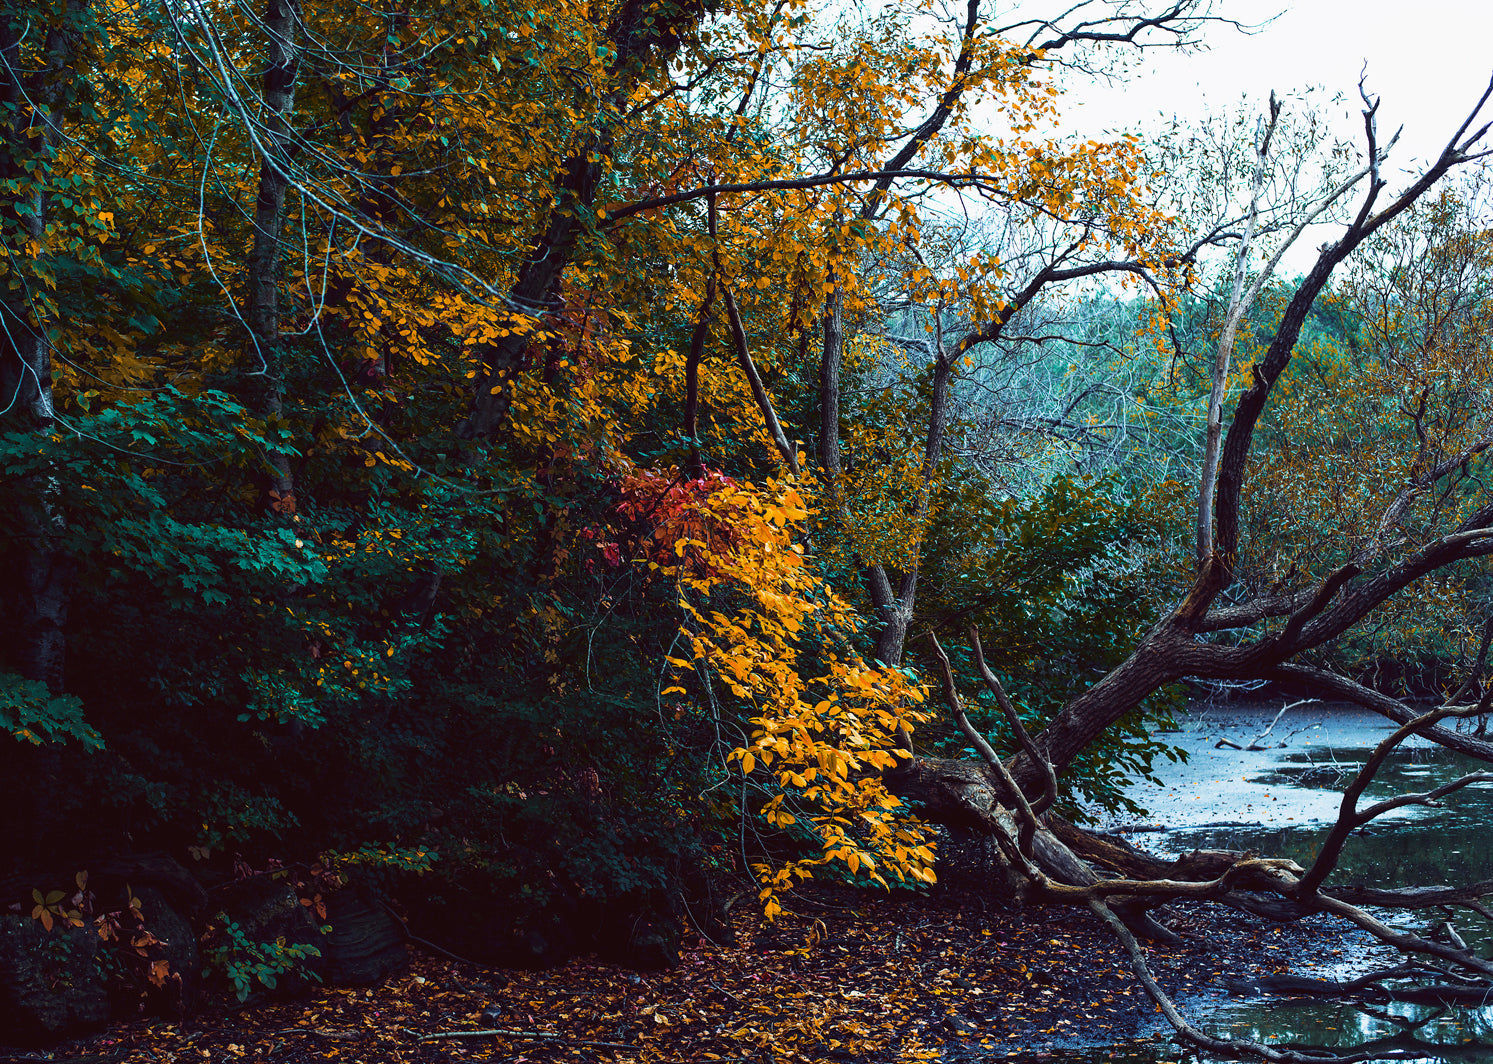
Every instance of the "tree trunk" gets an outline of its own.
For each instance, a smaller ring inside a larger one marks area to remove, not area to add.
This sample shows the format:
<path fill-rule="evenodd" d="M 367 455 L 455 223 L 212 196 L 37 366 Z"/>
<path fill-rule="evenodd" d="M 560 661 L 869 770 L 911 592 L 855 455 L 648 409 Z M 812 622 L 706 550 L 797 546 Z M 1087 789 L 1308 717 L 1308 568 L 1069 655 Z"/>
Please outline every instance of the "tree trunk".
<path fill-rule="evenodd" d="M 554 201 L 544 228 L 518 272 L 508 294 L 508 306 L 515 317 L 538 317 L 553 309 L 564 270 L 568 267 L 582 238 L 594 224 L 596 193 L 624 118 L 630 96 L 653 61 L 673 55 L 705 11 L 699 0 L 626 0 L 608 23 L 607 37 L 613 54 L 608 69 L 612 84 L 604 96 L 595 129 L 564 162 L 557 177 Z M 458 432 L 467 439 L 488 440 L 507 418 L 514 382 L 525 365 L 528 349 L 528 329 L 518 329 L 478 348 L 480 360 L 471 410 Z"/>
<path fill-rule="evenodd" d="M 261 165 L 253 218 L 253 240 L 247 264 L 244 318 L 250 332 L 243 394 L 250 411 L 268 423 L 280 420 L 284 409 L 284 362 L 281 337 L 279 300 L 281 243 L 291 155 L 294 145 L 290 117 L 293 111 L 300 58 L 299 40 L 301 16 L 297 0 L 267 0 L 263 24 L 268 40 L 268 62 L 262 84 Z M 272 447 L 266 452 L 268 470 L 264 504 L 279 513 L 294 513 L 295 505 L 293 479 L 287 454 Z"/>
<path fill-rule="evenodd" d="M 43 259 L 47 253 L 48 201 L 36 184 L 37 167 L 48 169 L 58 141 L 59 105 L 64 79 L 70 77 L 76 31 L 89 5 L 75 0 L 65 6 L 59 23 L 46 28 L 40 65 L 23 54 L 23 35 L 41 33 L 37 24 L 15 25 L 13 9 L 0 16 L 0 96 L 7 113 L 0 150 L 0 180 L 18 182 L 20 188 L 0 204 L 3 238 L 10 251 L 10 289 L 0 306 L 0 432 L 33 434 L 44 449 L 55 424 L 52 370 L 52 331 L 58 324 L 42 283 L 16 268 L 32 258 Z M 7 598 L 11 600 L 19 633 L 18 664 L 23 678 L 44 682 L 53 693 L 63 690 L 65 671 L 65 627 L 70 599 L 73 563 L 59 544 L 67 525 L 61 502 L 61 483 L 50 470 L 30 479 L 17 515 L 20 537 L 11 549 Z"/>
<path fill-rule="evenodd" d="M 818 447 L 819 464 L 827 479 L 832 494 L 839 491 L 842 468 L 839 425 L 840 413 L 840 376 L 843 359 L 843 294 L 836 284 L 826 302 L 823 315 L 823 339 L 819 378 L 820 424 Z"/>
<path fill-rule="evenodd" d="M 885 777 L 889 788 L 901 798 L 918 801 L 923 818 L 991 840 L 997 857 L 999 892 L 1016 904 L 1051 900 L 1042 888 L 1044 879 L 1076 887 L 1092 886 L 1099 878 L 1086 859 L 1067 844 L 1069 839 L 1088 844 L 1087 834 L 1061 820 L 1052 817 L 1033 833 L 1029 856 L 1022 853 L 1018 820 L 1001 796 L 1003 786 L 990 768 L 975 761 L 917 757 Z M 1133 902 L 1115 906 L 1128 926 L 1151 939 L 1174 942 L 1178 937 L 1146 914 L 1144 904 Z M 1137 851 L 1130 859 L 1130 867 L 1146 873 L 1159 872 L 1162 863 L 1148 860 Z M 1055 822 L 1060 824 L 1066 839 L 1052 829 Z"/>
<path fill-rule="evenodd" d="M 15 515 L 20 538 L 11 546 L 7 596 L 12 601 L 19 636 L 18 665 L 23 678 L 44 682 L 54 694 L 64 688 L 66 647 L 65 627 L 71 594 L 72 560 L 59 544 L 67 528 L 61 502 L 61 485 L 56 473 L 48 470 L 31 477 L 23 492 L 26 497 Z M 0 344 L 0 405 L 9 410 L 1 422 L 6 433 L 30 433 L 46 448 L 54 425 L 49 322 L 27 313 L 29 308 L 15 300 L 6 300 L 0 310 L 6 340 Z M 36 220 L 45 224 L 39 195 Z"/>

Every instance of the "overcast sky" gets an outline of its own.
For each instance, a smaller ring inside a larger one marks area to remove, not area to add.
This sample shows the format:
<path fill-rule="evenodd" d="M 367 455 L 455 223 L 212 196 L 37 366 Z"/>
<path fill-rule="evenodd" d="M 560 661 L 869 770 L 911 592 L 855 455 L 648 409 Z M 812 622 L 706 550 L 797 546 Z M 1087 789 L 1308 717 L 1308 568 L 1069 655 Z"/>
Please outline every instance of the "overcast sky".
<path fill-rule="evenodd" d="M 1105 130 L 1143 132 L 1176 115 L 1189 119 L 1212 111 L 1232 111 L 1244 96 L 1261 108 L 1273 88 L 1283 96 L 1314 84 L 1346 95 L 1340 110 L 1345 134 L 1360 128 L 1356 98 L 1358 78 L 1366 63 L 1367 89 L 1382 98 L 1379 126 L 1384 139 L 1402 124 L 1405 129 L 1395 156 L 1400 166 L 1436 154 L 1486 87 L 1493 72 L 1493 0 L 1218 0 L 1218 14 L 1262 27 L 1248 36 L 1216 23 L 1204 33 L 1209 49 L 1188 56 L 1168 51 L 1151 51 L 1129 82 L 1121 87 L 1074 82 L 1065 96 L 1065 128 L 1091 136 Z M 1484 117 L 1493 121 L 1492 102 Z"/>

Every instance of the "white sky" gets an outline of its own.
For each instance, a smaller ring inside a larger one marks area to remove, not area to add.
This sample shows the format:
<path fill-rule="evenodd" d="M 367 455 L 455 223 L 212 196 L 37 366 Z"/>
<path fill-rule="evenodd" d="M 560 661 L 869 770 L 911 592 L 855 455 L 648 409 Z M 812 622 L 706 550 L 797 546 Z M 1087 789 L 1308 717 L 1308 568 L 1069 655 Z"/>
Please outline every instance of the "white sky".
<path fill-rule="evenodd" d="M 1343 94 L 1341 128 L 1345 135 L 1361 129 L 1356 83 L 1367 62 L 1367 89 L 1382 98 L 1379 120 L 1381 142 L 1403 124 L 1404 132 L 1391 161 L 1391 168 L 1436 155 L 1493 77 L 1493 0 L 1218 0 L 1218 14 L 1249 24 L 1269 23 L 1247 36 L 1215 23 L 1204 34 L 1208 49 L 1187 56 L 1167 49 L 1149 52 L 1126 85 L 1072 83 L 1065 97 L 1063 127 L 1088 136 L 1106 130 L 1143 132 L 1176 115 L 1185 118 L 1234 109 L 1245 96 L 1261 110 L 1272 88 L 1283 96 L 1315 84 Z M 1493 121 L 1492 101 L 1483 114 Z"/>

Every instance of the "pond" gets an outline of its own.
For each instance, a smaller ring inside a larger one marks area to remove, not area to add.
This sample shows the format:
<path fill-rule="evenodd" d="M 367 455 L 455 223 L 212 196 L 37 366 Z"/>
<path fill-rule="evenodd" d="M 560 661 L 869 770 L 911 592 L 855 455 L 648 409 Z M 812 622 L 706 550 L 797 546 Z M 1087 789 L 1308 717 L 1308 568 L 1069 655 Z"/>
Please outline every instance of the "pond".
<path fill-rule="evenodd" d="M 1260 745 L 1284 741 L 1285 747 L 1254 751 L 1218 746 L 1222 738 L 1246 747 L 1272 722 L 1276 706 L 1192 706 L 1179 720 L 1179 729 L 1156 737 L 1189 752 L 1187 764 L 1162 764 L 1159 783 L 1138 784 L 1130 792 L 1155 822 L 1128 827 L 1155 829 L 1130 834 L 1132 841 L 1159 853 L 1176 854 L 1199 848 L 1250 850 L 1310 865 L 1341 805 L 1341 793 L 1378 743 L 1395 728 L 1389 721 L 1351 706 L 1319 702 L 1294 707 L 1282 715 Z M 1493 1064 L 1493 1006 L 1445 1010 L 1409 1005 L 1367 1008 L 1332 1001 L 1274 997 L 1222 997 L 1192 1004 L 1191 1021 L 1212 1035 L 1333 1047 L 1370 1046 L 1392 1058 Z M 1329 883 L 1392 886 L 1462 884 L 1493 878 L 1493 785 L 1479 783 L 1445 799 L 1437 807 L 1410 806 L 1385 816 L 1351 839 Z M 1360 801 L 1359 808 L 1395 794 L 1424 791 L 1486 766 L 1417 738 L 1398 748 Z M 1155 1043 L 1081 1048 L 1041 1057 L 1069 1064 L 1104 1059 L 1151 1063 L 1178 1059 L 1178 1048 Z M 1493 932 L 1458 915 L 1457 928 L 1476 950 L 1493 954 Z M 1345 979 L 1362 970 L 1371 958 L 1358 957 L 1355 964 L 1296 973 Z M 1392 918 L 1420 931 L 1427 925 L 1398 914 Z"/>

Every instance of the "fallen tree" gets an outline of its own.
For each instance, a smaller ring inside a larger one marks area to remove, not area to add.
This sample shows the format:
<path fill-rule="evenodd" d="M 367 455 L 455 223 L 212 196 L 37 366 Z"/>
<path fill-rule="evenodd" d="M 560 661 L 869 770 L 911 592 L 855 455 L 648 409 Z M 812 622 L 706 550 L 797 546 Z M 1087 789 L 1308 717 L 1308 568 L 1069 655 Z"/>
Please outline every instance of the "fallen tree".
<path fill-rule="evenodd" d="M 1321 246 L 1314 266 L 1296 286 L 1226 425 L 1221 419 L 1233 334 L 1220 341 L 1197 506 L 1197 545 L 1192 586 L 1118 666 L 1075 698 L 1035 736 L 1028 736 L 971 632 L 972 660 L 1014 735 L 1017 752 L 1004 761 L 966 716 L 948 656 L 930 632 L 950 712 L 978 759 L 942 759 L 911 754 L 886 777 L 889 787 L 929 819 L 991 840 L 1009 893 L 1028 902 L 1088 907 L 1125 943 L 1137 976 L 1184 1041 L 1205 1051 L 1277 1062 L 1365 1060 L 1419 1053 L 1405 1048 L 1366 1047 L 1336 1055 L 1213 1037 L 1189 1023 L 1151 975 L 1139 937 L 1169 938 L 1153 910 L 1171 901 L 1211 900 L 1280 920 L 1323 914 L 1340 916 L 1407 956 L 1406 962 L 1340 985 L 1289 977 L 1257 989 L 1370 1000 L 1465 1004 L 1493 999 L 1493 962 L 1470 949 L 1448 920 L 1439 940 L 1393 926 L 1366 908 L 1457 911 L 1493 920 L 1485 901 L 1493 884 L 1392 889 L 1369 885 L 1328 885 L 1351 833 L 1407 805 L 1432 805 L 1468 786 L 1493 780 L 1493 772 L 1471 772 L 1439 787 L 1360 806 L 1364 791 L 1393 750 L 1413 735 L 1493 763 L 1493 746 L 1445 725 L 1487 715 L 1489 695 L 1476 696 L 1487 640 L 1467 682 L 1440 706 L 1427 712 L 1301 658 L 1337 639 L 1433 574 L 1493 554 L 1493 500 L 1480 480 L 1493 439 L 1486 346 L 1458 356 L 1464 386 L 1485 391 L 1453 421 L 1432 415 L 1436 388 L 1407 356 L 1401 410 L 1411 430 L 1398 484 L 1354 541 L 1333 544 L 1332 561 L 1312 575 L 1271 575 L 1240 541 L 1253 448 L 1263 412 L 1291 362 L 1309 312 L 1339 266 L 1422 200 L 1453 170 L 1488 154 L 1479 147 L 1488 127 L 1473 126 L 1488 92 L 1434 162 L 1387 202 L 1373 102 L 1365 98 L 1366 168 L 1322 204 L 1362 183 L 1361 199 L 1337 239 Z M 1363 705 L 1398 723 L 1344 790 L 1341 809 L 1309 869 L 1291 861 L 1223 851 L 1197 852 L 1170 863 L 1076 828 L 1051 814 L 1057 779 L 1076 757 L 1149 694 L 1183 677 L 1231 681 L 1260 679 L 1304 683 Z M 1384 344 L 1419 342 L 1422 368 L 1443 356 L 1448 334 L 1401 335 L 1386 327 Z M 1252 296 L 1242 284 L 1247 234 L 1228 320 L 1235 323 Z M 1488 310 L 1481 293 L 1445 310 L 1464 319 Z M 1263 168 L 1277 109 L 1273 107 L 1257 150 Z"/>
<path fill-rule="evenodd" d="M 1086 241 L 1054 242 L 1030 258 L 1040 263 L 1014 296 L 956 337 L 946 301 L 931 308 L 924 390 L 926 426 L 912 511 L 920 523 L 931 511 L 934 482 L 950 436 L 954 382 L 974 350 L 1003 341 L 1010 326 L 1049 286 L 1102 275 L 1137 275 L 1162 292 L 1161 270 L 1188 272 L 1199 249 L 1233 241 L 1236 255 L 1210 365 L 1211 390 L 1194 496 L 1195 544 L 1190 582 L 1118 665 L 1068 701 L 1035 735 L 1029 735 L 971 629 L 969 659 L 1010 733 L 1006 758 L 966 715 L 953 667 L 931 622 L 927 633 L 952 718 L 975 757 L 939 758 L 915 749 L 913 727 L 928 715 L 905 705 L 915 694 L 897 667 L 917 620 L 918 551 L 901 551 L 896 567 L 858 556 L 881 624 L 874 666 L 841 671 L 823 702 L 795 694 L 753 721 L 760 729 L 734 754 L 748 779 L 762 765 L 782 789 L 762 806 L 770 823 L 818 832 L 824 853 L 762 872 L 769 916 L 778 892 L 832 860 L 883 883 L 886 875 L 927 879 L 931 856 L 921 834 L 886 811 L 911 802 L 920 818 L 989 839 L 1001 871 L 992 890 L 1021 902 L 1087 907 L 1109 924 L 1131 955 L 1137 976 L 1185 1041 L 1207 1051 L 1279 1062 L 1372 1059 L 1368 1050 L 1338 1056 L 1213 1037 L 1188 1023 L 1149 972 L 1140 939 L 1174 939 L 1157 910 L 1171 902 L 1212 901 L 1281 921 L 1328 913 L 1345 919 L 1412 960 L 1337 988 L 1313 984 L 1313 993 L 1459 1004 L 1493 994 L 1493 962 L 1469 949 L 1449 922 L 1440 940 L 1393 927 L 1368 909 L 1457 909 L 1485 919 L 1491 884 L 1397 888 L 1329 883 L 1351 834 L 1394 809 L 1437 802 L 1493 775 L 1475 771 L 1439 787 L 1359 807 L 1364 791 L 1395 747 L 1414 734 L 1490 762 L 1493 745 L 1444 724 L 1488 715 L 1490 695 L 1480 682 L 1490 640 L 1486 637 L 1463 683 L 1429 713 L 1321 665 L 1320 654 L 1414 591 L 1493 555 L 1493 496 L 1482 478 L 1493 439 L 1493 255 L 1483 219 L 1456 216 L 1440 186 L 1451 174 L 1487 156 L 1477 118 L 1493 92 L 1492 83 L 1439 155 L 1397 194 L 1389 195 L 1374 101 L 1364 94 L 1364 164 L 1273 214 L 1263 202 L 1281 108 L 1273 98 L 1254 145 L 1254 179 L 1243 215 L 1207 226 L 1164 260 L 1085 258 Z M 1287 681 L 1358 702 L 1399 724 L 1344 790 L 1341 809 L 1310 868 L 1279 858 L 1221 851 L 1197 852 L 1169 862 L 1067 823 L 1053 812 L 1065 771 L 1149 696 L 1185 678 L 1222 682 Z M 1257 444 L 1269 416 L 1276 435 L 1308 428 L 1275 409 L 1309 318 L 1343 265 L 1355 272 L 1347 299 L 1358 298 L 1357 376 L 1304 411 L 1337 432 L 1292 469 L 1274 444 L 1272 470 Z M 1303 278 L 1277 293 L 1280 314 L 1241 373 L 1237 335 L 1288 248 L 1311 226 L 1334 220 L 1339 227 Z M 841 524 L 853 521 L 838 453 L 839 315 L 829 311 L 822 358 L 819 450 L 826 508 Z M 1261 485 L 1273 471 L 1305 538 L 1283 553 Z M 740 696 L 761 653 L 729 654 L 695 634 L 694 656 L 714 654 L 718 674 L 735 673 Z M 796 615 L 779 624 L 738 624 L 730 630 L 796 628 Z"/>
<path fill-rule="evenodd" d="M 1090 835 L 1040 810 L 1018 787 L 1010 771 L 966 717 L 945 655 L 933 640 L 944 669 L 944 693 L 956 722 L 980 753 L 984 764 L 916 758 L 894 776 L 899 792 L 916 797 L 922 810 L 934 820 L 984 835 L 994 844 L 1008 885 L 1017 898 L 1030 903 L 1086 906 L 1103 919 L 1125 945 L 1139 980 L 1185 1041 L 1207 1051 L 1290 1064 L 1300 1061 L 1377 1059 L 1378 1050 L 1339 1054 L 1279 1048 L 1247 1040 L 1213 1038 L 1190 1023 L 1151 974 L 1137 934 L 1168 942 L 1177 938 L 1148 911 L 1171 901 L 1214 901 L 1281 921 L 1321 914 L 1340 916 L 1406 956 L 1406 961 L 1342 982 L 1286 976 L 1224 982 L 1234 992 L 1328 996 L 1350 1001 L 1422 1003 L 1443 1006 L 1481 1004 L 1493 997 L 1493 961 L 1471 950 L 1449 918 L 1439 924 L 1440 939 L 1398 929 L 1364 907 L 1404 910 L 1457 909 L 1493 921 L 1484 899 L 1493 893 L 1493 882 L 1396 890 L 1361 886 L 1325 887 L 1352 832 L 1390 812 L 1409 805 L 1433 805 L 1468 786 L 1493 781 L 1493 771 L 1473 771 L 1425 792 L 1401 794 L 1360 808 L 1360 798 L 1390 755 L 1409 737 L 1431 733 L 1441 721 L 1475 716 L 1478 705 L 1444 705 L 1419 714 L 1381 741 L 1345 790 L 1339 815 L 1328 831 L 1316 860 L 1307 869 L 1290 860 L 1228 851 L 1195 851 L 1171 862 Z M 1034 746 L 1011 714 L 1025 751 Z M 1051 780 L 1053 764 L 1039 756 L 1037 762 Z M 999 693 L 999 686 L 986 671 L 987 681 Z"/>

